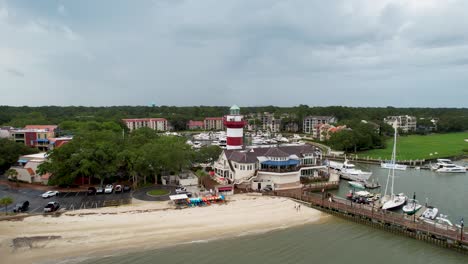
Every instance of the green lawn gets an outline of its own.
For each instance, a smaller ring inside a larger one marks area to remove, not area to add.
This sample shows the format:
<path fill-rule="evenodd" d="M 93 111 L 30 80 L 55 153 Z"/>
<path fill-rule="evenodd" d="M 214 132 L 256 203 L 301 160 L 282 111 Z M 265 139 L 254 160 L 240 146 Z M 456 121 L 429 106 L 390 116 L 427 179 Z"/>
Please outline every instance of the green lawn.
<path fill-rule="evenodd" d="M 436 134 L 423 136 L 419 135 L 402 136 L 397 139 L 397 160 L 405 160 L 428 159 L 448 157 L 457 156 L 466 153 L 462 149 L 468 149 L 468 142 L 463 140 L 468 139 L 468 132 L 464 132 L 462 133 Z M 386 149 L 376 149 L 359 153 L 358 155 L 360 158 L 364 158 L 368 157 L 378 159 L 390 159 L 391 157 L 393 143 L 393 139 L 388 139 Z"/>
<path fill-rule="evenodd" d="M 170 193 L 170 191 L 168 190 L 162 189 L 158 189 L 156 190 L 152 190 L 147 192 L 148 195 L 157 196 L 166 195 Z"/>

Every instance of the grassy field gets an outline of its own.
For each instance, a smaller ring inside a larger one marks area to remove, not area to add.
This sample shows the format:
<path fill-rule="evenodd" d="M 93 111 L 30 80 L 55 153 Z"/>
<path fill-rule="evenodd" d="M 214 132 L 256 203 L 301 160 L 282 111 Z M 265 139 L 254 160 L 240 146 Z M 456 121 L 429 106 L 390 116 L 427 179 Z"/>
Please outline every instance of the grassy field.
<path fill-rule="evenodd" d="M 464 152 L 463 149 L 468 149 L 468 142 L 464 141 L 464 139 L 468 139 L 468 132 L 464 132 L 462 133 L 436 134 L 423 136 L 419 135 L 402 136 L 397 139 L 397 160 L 405 160 L 428 159 L 457 156 L 468 153 Z M 358 157 L 363 158 L 368 157 L 378 159 L 390 159 L 391 157 L 393 143 L 393 139 L 389 139 L 387 142 L 387 147 L 384 149 L 376 149 L 359 153 Z"/>
<path fill-rule="evenodd" d="M 152 190 L 146 193 L 149 195 L 156 196 L 166 195 L 170 193 L 170 191 L 168 190 L 162 189 L 158 189 L 156 190 Z"/>

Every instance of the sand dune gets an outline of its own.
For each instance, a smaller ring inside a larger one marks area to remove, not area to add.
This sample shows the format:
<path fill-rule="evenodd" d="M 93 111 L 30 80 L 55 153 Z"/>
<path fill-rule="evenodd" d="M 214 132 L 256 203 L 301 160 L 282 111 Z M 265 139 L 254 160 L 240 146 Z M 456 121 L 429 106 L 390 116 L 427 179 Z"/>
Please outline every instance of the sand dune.
<path fill-rule="evenodd" d="M 168 202 L 141 202 L 127 206 L 76 211 L 64 213 L 59 217 L 51 217 L 37 216 L 26 218 L 22 221 L 0 221 L 0 253 L 2 257 L 2 263 L 37 263 L 54 261 L 65 258 L 80 258 L 111 253 L 162 247 L 199 240 L 207 240 L 249 234 L 314 222 L 318 222 L 323 216 L 319 211 L 302 206 L 300 213 L 294 209 L 295 203 L 290 200 L 282 198 L 242 195 L 235 195 L 230 198 L 228 203 L 224 205 L 214 205 L 207 207 L 177 210 L 172 208 Z"/>

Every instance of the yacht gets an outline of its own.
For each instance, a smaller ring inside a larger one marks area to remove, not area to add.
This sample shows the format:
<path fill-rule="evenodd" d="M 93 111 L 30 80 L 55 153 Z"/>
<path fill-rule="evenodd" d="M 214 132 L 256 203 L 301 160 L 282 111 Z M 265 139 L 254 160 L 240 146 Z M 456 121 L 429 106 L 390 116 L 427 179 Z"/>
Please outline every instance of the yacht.
<path fill-rule="evenodd" d="M 422 213 L 421 218 L 424 219 L 434 220 L 437 216 L 438 212 L 438 208 L 433 207 L 431 206 L 427 206 L 427 209 Z"/>
<path fill-rule="evenodd" d="M 388 169 L 393 169 L 393 168 L 397 170 L 405 170 L 407 169 L 407 165 L 391 163 L 392 162 L 382 162 L 381 164 L 381 168 Z"/>
<path fill-rule="evenodd" d="M 346 159 L 344 163 L 343 163 L 341 168 L 339 169 L 341 178 L 346 179 L 353 181 L 367 181 L 370 177 L 372 174 L 372 172 L 365 172 L 356 168 L 354 164 L 349 163 Z"/>
<path fill-rule="evenodd" d="M 464 173 L 466 172 L 466 168 L 465 167 L 454 164 L 451 160 L 447 159 L 437 159 L 437 163 L 432 165 L 431 168 L 433 170 L 437 172 L 446 173 Z"/>

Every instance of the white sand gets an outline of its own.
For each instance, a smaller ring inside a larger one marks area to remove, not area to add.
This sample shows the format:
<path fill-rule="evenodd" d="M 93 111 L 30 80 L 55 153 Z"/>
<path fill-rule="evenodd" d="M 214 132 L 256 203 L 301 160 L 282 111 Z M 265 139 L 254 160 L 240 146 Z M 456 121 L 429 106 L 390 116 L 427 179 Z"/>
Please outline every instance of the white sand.
<path fill-rule="evenodd" d="M 79 258 L 116 252 L 120 250 L 139 250 L 163 247 L 186 242 L 237 236 L 293 226 L 319 221 L 323 215 L 318 211 L 301 205 L 301 212 L 294 210 L 295 202 L 282 198 L 242 195 L 235 195 L 230 198 L 228 204 L 178 210 L 172 209 L 168 202 L 143 202 L 127 206 L 76 211 L 66 213 L 59 217 L 51 217 L 37 216 L 26 218 L 22 221 L 0 221 L 0 249 L 1 263 L 35 263 L 66 258 Z M 57 239 L 37 241 L 32 244 L 32 248 L 25 246 L 14 249 L 12 241 L 18 237 L 36 237 L 39 236 L 61 236 Z"/>

